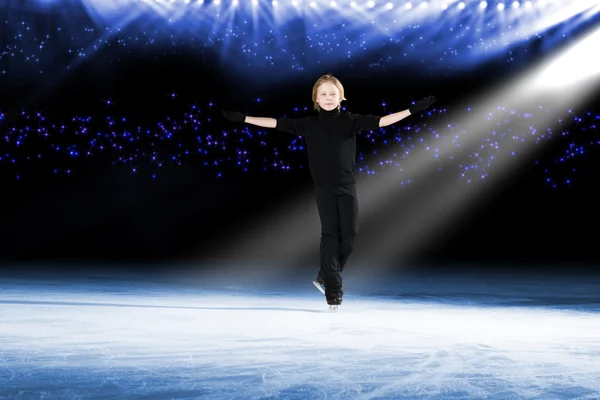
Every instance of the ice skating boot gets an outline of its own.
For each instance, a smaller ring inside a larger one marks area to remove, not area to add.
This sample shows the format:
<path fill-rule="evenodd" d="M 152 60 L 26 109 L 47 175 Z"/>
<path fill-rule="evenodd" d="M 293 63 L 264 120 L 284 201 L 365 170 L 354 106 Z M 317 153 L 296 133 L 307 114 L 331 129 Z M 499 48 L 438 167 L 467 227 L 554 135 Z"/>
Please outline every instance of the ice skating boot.
<path fill-rule="evenodd" d="M 342 303 L 342 295 L 340 294 L 336 294 L 334 295 L 328 296 L 326 297 L 328 305 L 330 310 L 335 311 L 339 309 L 339 307 Z"/>

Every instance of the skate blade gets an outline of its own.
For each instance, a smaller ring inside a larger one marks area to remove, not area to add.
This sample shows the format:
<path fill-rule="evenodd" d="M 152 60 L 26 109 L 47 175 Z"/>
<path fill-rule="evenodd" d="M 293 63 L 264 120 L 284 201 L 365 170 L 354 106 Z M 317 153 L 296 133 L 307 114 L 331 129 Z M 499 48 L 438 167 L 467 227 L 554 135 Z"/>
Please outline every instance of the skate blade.
<path fill-rule="evenodd" d="M 324 295 L 325 295 L 325 292 L 321 285 L 318 282 L 314 281 L 313 282 L 314 286 Z"/>
<path fill-rule="evenodd" d="M 329 305 L 329 311 L 333 312 L 337 312 L 339 308 L 339 305 Z"/>

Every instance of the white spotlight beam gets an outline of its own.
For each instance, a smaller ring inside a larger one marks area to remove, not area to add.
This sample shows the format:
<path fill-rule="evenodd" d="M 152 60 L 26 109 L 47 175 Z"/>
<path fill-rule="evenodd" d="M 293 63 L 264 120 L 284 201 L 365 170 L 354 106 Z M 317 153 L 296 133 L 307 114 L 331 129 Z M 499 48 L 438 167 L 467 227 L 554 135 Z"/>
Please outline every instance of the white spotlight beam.
<path fill-rule="evenodd" d="M 541 91 L 544 93 L 551 91 L 558 95 L 570 95 L 565 90 L 572 92 L 582 90 L 589 82 L 597 79 L 600 74 L 600 64 L 597 59 L 597 55 L 600 48 L 600 28 L 588 35 L 566 50 L 559 56 L 555 58 L 541 68 L 541 70 L 530 77 L 532 81 L 530 85 L 524 85 L 528 90 Z"/>
<path fill-rule="evenodd" d="M 427 191 L 420 187 L 417 194 L 418 198 L 406 203 L 402 193 L 388 197 L 387 201 L 378 207 L 379 213 L 370 217 L 374 220 L 365 222 L 369 225 L 368 233 L 355 259 L 358 264 L 363 265 L 371 272 L 378 268 L 383 268 L 405 260 L 418 253 L 422 248 L 460 225 L 462 218 L 469 212 L 476 212 L 494 192 L 495 187 L 510 174 L 519 170 L 532 152 L 536 151 L 536 137 L 529 137 L 524 143 L 520 142 L 515 156 L 511 155 L 514 138 L 509 135 L 499 140 L 500 152 L 488 148 L 482 149 L 478 143 L 469 147 L 472 152 L 477 151 L 484 160 L 494 155 L 494 162 L 490 172 L 485 181 L 468 184 L 465 179 L 461 179 L 457 169 L 451 174 L 447 172 L 437 175 L 435 173 L 423 178 L 428 186 Z M 569 105 L 559 104 L 551 109 L 557 112 L 540 110 L 529 122 L 540 133 L 556 128 L 559 115 L 564 115 L 567 107 L 571 105 L 578 106 L 575 98 L 571 96 Z M 505 130 L 521 133 L 529 129 L 525 126 L 510 123 L 504 125 Z M 513 104 L 515 109 L 523 109 L 534 104 L 527 101 L 520 104 Z M 463 157 L 463 164 L 469 164 L 468 157 Z M 480 123 L 480 130 L 490 129 Z"/>
<path fill-rule="evenodd" d="M 566 109 L 579 107 L 590 97 L 600 75 L 597 67 L 590 70 L 588 59 L 590 49 L 598 48 L 600 37 L 600 28 L 553 58 L 514 82 L 499 94 L 491 96 L 483 107 L 478 107 L 477 117 L 464 124 L 468 132 L 485 131 L 485 116 L 500 104 L 506 104 L 510 109 L 521 110 L 536 108 L 539 101 L 545 102 L 545 108 L 550 107 L 550 112 L 531 113 L 532 117 L 530 125 L 540 132 L 545 132 L 559 126 L 557 119 Z M 488 183 L 479 185 L 475 188 L 465 187 L 465 183 L 457 182 L 453 184 L 444 183 L 442 189 L 433 193 L 415 208 L 405 213 L 393 213 L 398 200 L 385 195 L 385 187 L 378 184 L 381 198 L 389 198 L 384 206 L 380 202 L 378 208 L 371 208 L 372 212 L 382 208 L 388 211 L 385 226 L 380 226 L 369 235 L 369 241 L 365 248 L 370 254 L 364 259 L 369 261 L 371 269 L 390 265 L 393 261 L 417 252 L 421 245 L 431 241 L 434 236 L 461 217 L 476 200 L 480 200 L 493 182 L 499 182 L 508 174 L 518 168 L 519 163 L 514 160 L 510 151 L 495 152 L 494 172 Z M 535 151 L 536 140 L 532 139 L 519 144 L 519 154 L 530 154 Z M 509 124 L 512 132 L 521 133 L 529 127 Z M 501 149 L 507 147 L 512 138 L 509 134 L 500 145 Z M 470 152 L 480 144 L 471 142 L 468 147 Z M 404 220 L 397 215 L 410 215 L 410 220 Z M 576 80 L 571 79 L 573 75 L 581 78 Z M 477 134 L 470 137 L 477 138 Z"/>
<path fill-rule="evenodd" d="M 202 259 L 219 264 L 227 263 L 211 273 L 217 276 L 230 274 L 237 277 L 242 277 L 249 274 L 256 279 L 260 279 L 264 281 L 277 280 L 280 276 L 288 273 L 290 267 L 309 254 L 314 255 L 314 260 L 318 259 L 318 244 L 320 232 L 320 224 L 315 199 L 311 190 L 306 190 L 295 202 L 284 205 L 270 215 L 260 219 L 260 223 L 253 226 L 249 226 L 240 231 L 234 232 L 228 239 L 230 245 L 217 248 L 213 253 L 201 255 Z M 198 258 L 193 253 L 189 258 Z"/>

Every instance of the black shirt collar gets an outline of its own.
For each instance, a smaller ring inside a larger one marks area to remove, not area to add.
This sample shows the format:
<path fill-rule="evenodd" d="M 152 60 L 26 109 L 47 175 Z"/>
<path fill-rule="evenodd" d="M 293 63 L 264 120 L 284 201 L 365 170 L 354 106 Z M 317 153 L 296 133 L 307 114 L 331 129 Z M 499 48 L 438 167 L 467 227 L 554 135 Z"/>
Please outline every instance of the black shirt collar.
<path fill-rule="evenodd" d="M 334 117 L 340 114 L 340 110 L 339 107 L 329 111 L 325 110 L 321 108 L 319 111 L 319 115 L 318 113 L 319 118 L 327 118 Z"/>

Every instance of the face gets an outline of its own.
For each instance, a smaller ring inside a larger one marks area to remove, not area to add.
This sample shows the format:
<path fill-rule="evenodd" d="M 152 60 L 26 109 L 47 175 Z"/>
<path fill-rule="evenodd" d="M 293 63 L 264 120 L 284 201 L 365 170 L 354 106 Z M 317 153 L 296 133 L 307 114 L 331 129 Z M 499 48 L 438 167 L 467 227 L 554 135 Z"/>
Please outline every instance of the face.
<path fill-rule="evenodd" d="M 333 83 L 327 82 L 318 87 L 317 94 L 317 98 L 316 100 L 320 107 L 326 111 L 330 111 L 338 107 L 340 103 L 340 94 L 338 89 Z"/>

